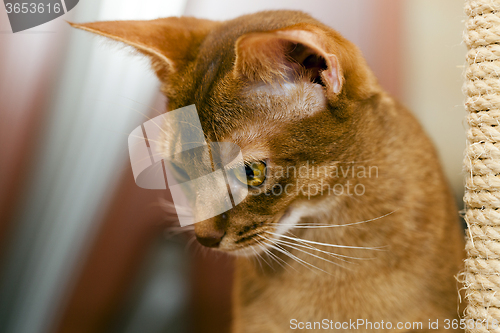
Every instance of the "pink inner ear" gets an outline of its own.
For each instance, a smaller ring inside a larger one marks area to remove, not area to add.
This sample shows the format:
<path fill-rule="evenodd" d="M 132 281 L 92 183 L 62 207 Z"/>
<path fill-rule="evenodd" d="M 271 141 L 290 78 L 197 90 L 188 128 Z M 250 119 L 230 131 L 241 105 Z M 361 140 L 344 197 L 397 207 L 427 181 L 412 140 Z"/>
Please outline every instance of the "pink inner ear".
<path fill-rule="evenodd" d="M 306 74 L 312 82 L 325 86 L 327 90 L 337 94 L 341 91 L 342 79 L 341 70 L 336 56 L 327 52 L 321 41 L 321 36 L 313 32 L 302 30 L 282 30 L 269 33 L 253 33 L 242 36 L 236 43 L 236 50 L 237 54 L 235 66 L 235 74 L 243 76 L 253 81 L 271 82 L 277 79 L 297 79 L 297 75 Z"/>
<path fill-rule="evenodd" d="M 328 67 L 324 58 L 318 54 L 312 49 L 300 43 L 292 43 L 290 50 L 286 55 L 286 57 L 288 60 L 298 64 L 297 68 L 298 67 L 304 70 L 310 78 L 311 82 L 319 84 L 325 86 L 321 76 L 322 72 L 328 69 Z"/>
<path fill-rule="evenodd" d="M 328 54 L 321 44 L 317 35 L 311 32 L 302 30 L 287 30 L 275 32 L 278 36 L 283 37 L 292 44 L 286 57 L 303 67 L 310 76 L 312 82 L 324 85 L 330 88 L 336 95 L 340 92 L 342 84 L 342 77 L 340 73 L 340 67 L 337 58 L 334 54 Z"/>

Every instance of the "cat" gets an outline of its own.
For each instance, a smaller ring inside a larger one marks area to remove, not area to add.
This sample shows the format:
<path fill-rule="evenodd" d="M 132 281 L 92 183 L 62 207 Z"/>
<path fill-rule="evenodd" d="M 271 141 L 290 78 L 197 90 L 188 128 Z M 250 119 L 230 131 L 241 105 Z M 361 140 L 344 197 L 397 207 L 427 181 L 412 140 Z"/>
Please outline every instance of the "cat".
<path fill-rule="evenodd" d="M 434 330 L 436 320 L 441 331 L 451 328 L 450 322 L 458 318 L 458 285 L 454 276 L 462 268 L 464 241 L 456 207 L 433 146 L 414 116 L 382 89 L 357 48 L 337 32 L 303 12 L 279 10 L 250 14 L 226 21 L 214 21 L 189 17 L 174 17 L 145 21 L 110 21 L 71 25 L 126 44 L 148 57 L 167 97 L 170 111 L 195 103 L 207 142 L 232 142 L 240 147 L 245 161 L 245 175 L 236 175 L 250 193 L 240 204 L 222 214 L 193 225 L 199 243 L 215 250 L 236 255 L 232 329 L 234 333 L 287 332 L 295 329 L 361 331 L 387 330 L 418 331 Z M 199 197 L 218 197 L 216 192 L 205 188 Z"/>

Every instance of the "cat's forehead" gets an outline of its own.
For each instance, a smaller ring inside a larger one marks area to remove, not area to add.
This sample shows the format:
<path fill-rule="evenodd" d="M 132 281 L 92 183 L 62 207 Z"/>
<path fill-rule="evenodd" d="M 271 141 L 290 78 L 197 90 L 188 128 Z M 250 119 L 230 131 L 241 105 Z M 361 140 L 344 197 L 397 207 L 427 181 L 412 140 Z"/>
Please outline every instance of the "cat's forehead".
<path fill-rule="evenodd" d="M 327 102 L 322 85 L 305 82 L 299 82 L 293 83 L 285 82 L 280 84 L 255 84 L 244 88 L 240 93 L 240 101 L 242 110 L 240 114 L 235 115 L 236 126 L 230 131 L 224 134 L 224 139 L 235 143 L 248 149 L 258 151 L 264 149 L 265 142 L 275 135 L 279 135 L 291 125 L 325 110 L 327 106 Z"/>
<path fill-rule="evenodd" d="M 253 110 L 259 117 L 263 115 L 270 118 L 285 121 L 293 121 L 309 117 L 325 109 L 327 102 L 324 92 L 324 88 L 321 85 L 303 81 L 305 82 L 287 82 L 272 84 L 259 83 L 244 88 L 241 94 L 242 98 L 246 105 L 255 106 L 257 110 Z"/>

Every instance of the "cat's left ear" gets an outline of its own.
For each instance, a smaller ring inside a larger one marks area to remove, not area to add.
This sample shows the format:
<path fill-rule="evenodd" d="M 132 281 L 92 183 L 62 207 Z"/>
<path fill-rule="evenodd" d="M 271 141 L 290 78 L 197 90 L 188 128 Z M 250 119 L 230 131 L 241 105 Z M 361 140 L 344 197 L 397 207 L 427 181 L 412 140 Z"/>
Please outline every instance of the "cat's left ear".
<path fill-rule="evenodd" d="M 123 43 L 133 47 L 140 52 L 151 58 L 152 62 L 152 66 L 161 81 L 165 81 L 167 76 L 173 72 L 179 71 L 189 63 L 195 59 L 199 47 L 205 37 L 220 22 L 203 19 L 199 19 L 191 17 L 171 17 L 159 19 L 142 21 L 108 21 L 88 23 L 68 23 L 73 27 L 94 33 Z"/>

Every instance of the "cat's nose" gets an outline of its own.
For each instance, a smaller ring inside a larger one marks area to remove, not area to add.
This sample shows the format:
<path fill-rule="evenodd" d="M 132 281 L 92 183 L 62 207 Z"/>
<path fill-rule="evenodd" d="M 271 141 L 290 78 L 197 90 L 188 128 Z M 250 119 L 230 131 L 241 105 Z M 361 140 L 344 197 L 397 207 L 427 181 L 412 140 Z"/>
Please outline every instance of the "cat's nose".
<path fill-rule="evenodd" d="M 198 242 L 204 246 L 214 248 L 218 247 L 223 238 L 225 234 L 224 226 L 227 219 L 227 214 L 223 213 L 214 219 L 210 225 L 200 225 L 205 222 L 196 223 L 199 225 L 195 225 L 195 232 Z"/>
<path fill-rule="evenodd" d="M 197 235 L 196 236 L 198 242 L 204 246 L 213 248 L 218 247 L 225 233 L 226 232 L 217 230 L 212 233 L 208 235 L 205 235 L 201 237 Z"/>

